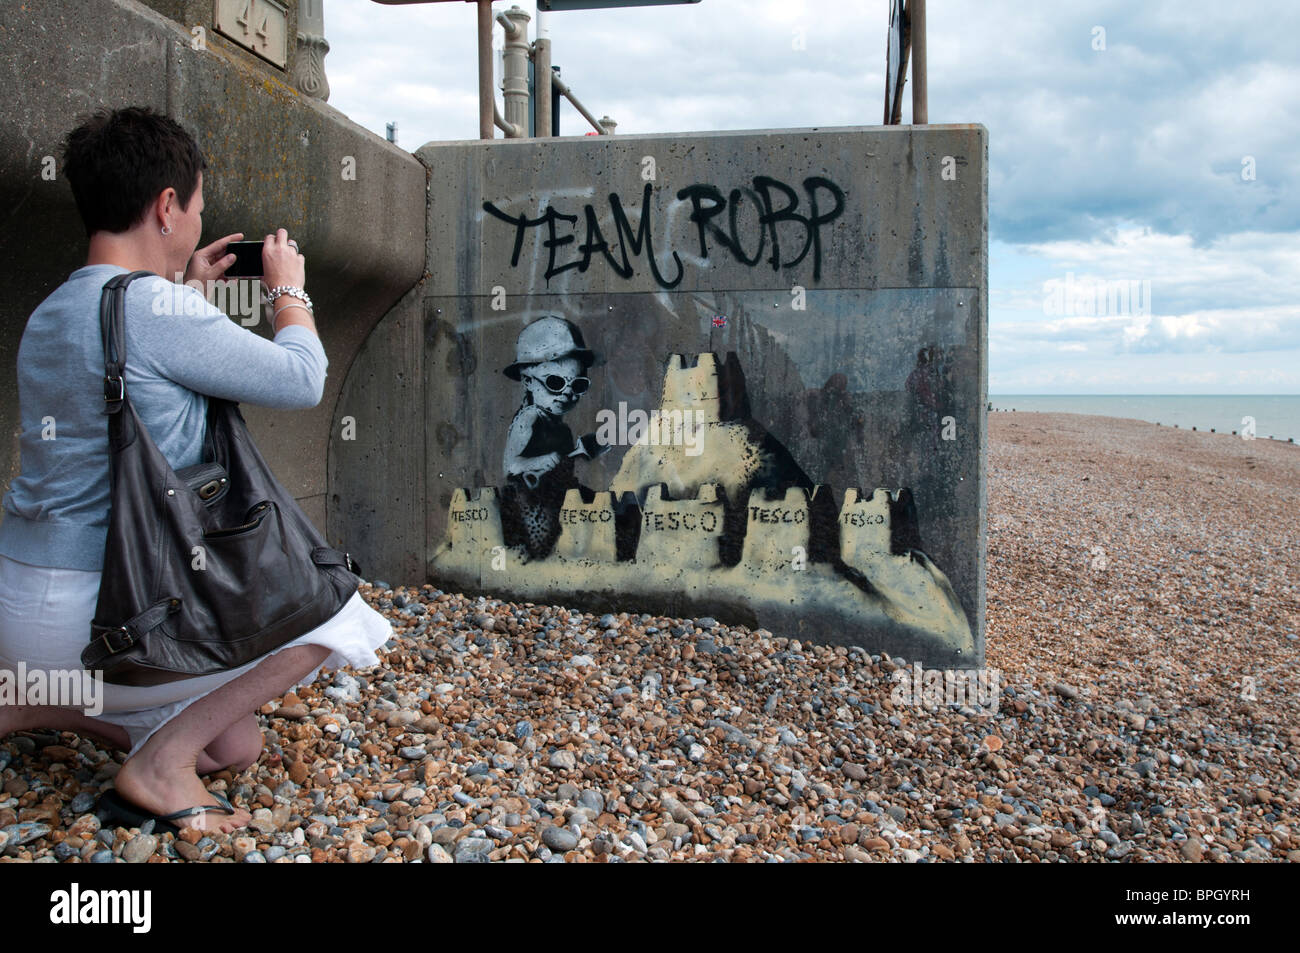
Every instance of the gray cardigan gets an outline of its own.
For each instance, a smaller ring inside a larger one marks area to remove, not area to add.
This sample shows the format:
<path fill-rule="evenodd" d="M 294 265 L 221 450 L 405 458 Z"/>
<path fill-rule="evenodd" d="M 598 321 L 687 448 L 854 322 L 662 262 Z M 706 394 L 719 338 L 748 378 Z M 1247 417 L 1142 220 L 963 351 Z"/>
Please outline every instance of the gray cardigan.
<path fill-rule="evenodd" d="M 98 310 L 102 286 L 109 278 L 127 270 L 110 264 L 79 268 L 31 313 L 18 350 L 18 378 L 21 421 L 21 471 L 3 497 L 0 553 L 33 565 L 101 571 L 110 511 L 107 418 L 103 411 L 104 360 Z M 288 324 L 271 341 L 231 320 L 195 290 L 160 278 L 141 277 L 130 284 L 125 301 L 126 391 L 150 436 L 174 470 L 201 461 L 208 395 L 272 408 L 308 408 L 320 403 L 328 362 L 318 337 L 305 327 Z"/>

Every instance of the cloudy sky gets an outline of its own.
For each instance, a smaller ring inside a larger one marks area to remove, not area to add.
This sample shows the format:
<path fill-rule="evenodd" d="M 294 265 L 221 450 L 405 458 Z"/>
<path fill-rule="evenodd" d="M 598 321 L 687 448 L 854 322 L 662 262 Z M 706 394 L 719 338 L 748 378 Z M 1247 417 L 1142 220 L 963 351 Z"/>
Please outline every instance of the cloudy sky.
<path fill-rule="evenodd" d="M 930 121 L 983 123 L 990 134 L 990 393 L 1300 393 L 1300 25 L 1300 4 L 1244 0 L 1082 0 L 1058 3 L 1011 0 L 929 0 Z M 878 124 L 881 110 L 888 0 L 703 0 L 699 5 L 551 14 L 554 60 L 588 109 L 618 119 L 620 133 Z M 398 122 L 398 144 L 413 150 L 428 141 L 477 137 L 477 103 L 473 5 L 456 2 L 387 7 L 369 0 L 326 0 L 330 104 L 381 136 L 388 121 Z M 564 133 L 578 133 L 582 119 L 565 104 Z"/>

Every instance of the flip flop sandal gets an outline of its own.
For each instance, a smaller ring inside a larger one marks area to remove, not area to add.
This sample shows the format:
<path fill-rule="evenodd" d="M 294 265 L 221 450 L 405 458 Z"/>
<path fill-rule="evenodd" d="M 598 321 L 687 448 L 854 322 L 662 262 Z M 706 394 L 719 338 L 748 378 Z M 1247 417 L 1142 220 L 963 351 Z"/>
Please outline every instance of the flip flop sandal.
<path fill-rule="evenodd" d="M 101 794 L 96 807 L 96 812 L 104 822 L 124 827 L 138 827 L 147 821 L 154 821 L 154 832 L 178 835 L 182 828 L 170 822 L 179 819 L 219 811 L 232 816 L 236 811 L 226 798 L 214 792 L 208 792 L 218 803 L 193 807 L 165 815 L 158 815 L 151 813 L 128 800 L 113 788 Z"/>

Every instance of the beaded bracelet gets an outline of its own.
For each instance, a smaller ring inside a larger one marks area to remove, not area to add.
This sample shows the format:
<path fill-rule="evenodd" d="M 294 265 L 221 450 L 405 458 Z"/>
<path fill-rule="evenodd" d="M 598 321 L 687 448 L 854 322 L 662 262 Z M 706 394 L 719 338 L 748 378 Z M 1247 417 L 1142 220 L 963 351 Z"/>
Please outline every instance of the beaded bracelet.
<path fill-rule="evenodd" d="M 312 309 L 312 302 L 310 298 L 303 289 L 292 286 L 278 286 L 267 291 L 267 298 L 269 303 L 273 304 L 276 299 L 281 296 L 287 294 L 301 299 L 305 302 L 308 309 Z"/>

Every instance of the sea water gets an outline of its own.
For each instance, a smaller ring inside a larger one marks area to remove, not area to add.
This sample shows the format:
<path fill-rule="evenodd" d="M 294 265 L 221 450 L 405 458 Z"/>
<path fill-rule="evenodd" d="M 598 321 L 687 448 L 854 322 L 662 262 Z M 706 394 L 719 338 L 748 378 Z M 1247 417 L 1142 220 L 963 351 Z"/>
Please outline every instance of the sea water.
<path fill-rule="evenodd" d="M 1035 412 L 1084 414 L 1142 420 L 1163 425 L 1203 431 L 1215 430 L 1220 433 L 1243 432 L 1252 419 L 1256 437 L 1300 441 L 1300 395 L 990 395 L 989 400 L 995 411 L 1013 410 Z"/>

